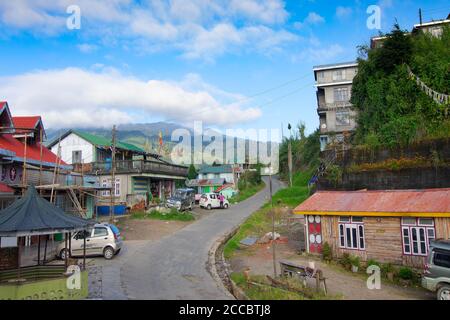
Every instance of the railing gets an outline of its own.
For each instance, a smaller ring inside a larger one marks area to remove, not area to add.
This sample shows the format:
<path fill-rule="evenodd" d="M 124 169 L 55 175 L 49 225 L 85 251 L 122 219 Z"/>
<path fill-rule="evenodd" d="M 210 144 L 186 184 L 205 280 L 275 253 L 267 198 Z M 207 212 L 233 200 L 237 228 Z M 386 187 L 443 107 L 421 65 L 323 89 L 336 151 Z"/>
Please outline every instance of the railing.
<path fill-rule="evenodd" d="M 115 164 L 115 173 L 155 173 L 171 175 L 182 176 L 187 176 L 188 171 L 187 167 L 177 165 L 162 163 L 154 161 L 144 160 L 118 160 Z M 91 173 L 95 173 L 99 174 L 110 173 L 112 166 L 111 162 L 94 162 L 92 164 Z"/>
<path fill-rule="evenodd" d="M 17 269 L 5 270 L 0 271 L 0 283 L 7 282 L 17 278 L 20 273 L 20 279 L 25 279 L 28 281 L 35 281 L 44 279 L 48 279 L 62 277 L 65 270 L 65 265 L 44 265 L 46 266 L 40 265 L 42 266 L 21 267 L 19 273 Z"/>
<path fill-rule="evenodd" d="M 318 107 L 318 112 L 328 111 L 340 109 L 344 108 L 348 108 L 352 107 L 352 103 L 351 105 L 350 101 L 338 101 L 340 102 L 328 103 L 320 103 Z"/>

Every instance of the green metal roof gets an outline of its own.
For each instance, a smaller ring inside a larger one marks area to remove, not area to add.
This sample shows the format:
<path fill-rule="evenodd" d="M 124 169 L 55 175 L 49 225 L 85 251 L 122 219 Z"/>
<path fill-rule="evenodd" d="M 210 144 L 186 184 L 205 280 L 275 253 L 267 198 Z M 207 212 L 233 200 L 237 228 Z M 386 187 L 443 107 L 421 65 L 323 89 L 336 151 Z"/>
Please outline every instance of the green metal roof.
<path fill-rule="evenodd" d="M 203 174 L 212 173 L 231 173 L 233 172 L 232 167 L 231 165 L 210 166 L 205 165 L 201 167 L 200 168 L 198 172 Z"/>
<path fill-rule="evenodd" d="M 112 140 L 101 136 L 97 136 L 89 133 L 76 130 L 72 132 L 89 142 L 97 146 L 107 147 L 111 147 L 112 145 Z M 144 153 L 146 152 L 142 149 L 132 144 L 119 141 L 117 141 L 116 144 L 116 148 L 132 151 L 135 152 Z"/>

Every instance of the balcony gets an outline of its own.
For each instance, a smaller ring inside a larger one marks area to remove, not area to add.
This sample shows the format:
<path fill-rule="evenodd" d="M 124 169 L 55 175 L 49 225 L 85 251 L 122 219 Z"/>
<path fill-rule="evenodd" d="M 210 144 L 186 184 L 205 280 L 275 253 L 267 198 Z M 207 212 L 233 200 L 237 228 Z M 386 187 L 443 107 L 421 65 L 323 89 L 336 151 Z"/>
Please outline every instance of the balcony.
<path fill-rule="evenodd" d="M 349 102 L 351 101 L 339 101 L 341 102 L 327 103 L 319 103 L 318 110 L 318 114 L 323 113 L 327 111 L 335 111 L 341 109 L 345 109 L 353 107 L 351 106 L 353 105 Z"/>
<path fill-rule="evenodd" d="M 116 163 L 115 174 L 131 173 L 135 173 L 139 174 L 144 173 L 157 174 L 161 174 L 173 176 L 187 176 L 188 168 L 183 166 L 164 163 L 156 161 L 142 160 L 117 160 Z M 89 167 L 89 174 L 111 174 L 111 162 L 92 162 Z"/>

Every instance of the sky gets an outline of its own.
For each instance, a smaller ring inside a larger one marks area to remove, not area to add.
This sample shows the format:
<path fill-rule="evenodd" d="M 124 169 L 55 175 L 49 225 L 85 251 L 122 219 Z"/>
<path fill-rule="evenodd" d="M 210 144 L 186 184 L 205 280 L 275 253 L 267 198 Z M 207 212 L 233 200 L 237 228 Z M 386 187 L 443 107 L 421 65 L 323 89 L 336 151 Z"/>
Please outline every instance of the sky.
<path fill-rule="evenodd" d="M 357 58 L 357 46 L 369 43 L 370 37 L 389 30 L 396 21 L 405 29 L 411 30 L 412 26 L 419 21 L 418 10 L 422 7 L 424 21 L 445 18 L 450 11 L 448 0 L 421 1 L 375 0 L 370 1 L 356 0 L 340 1 L 318 0 L 134 0 L 0 0 L 0 100 L 7 100 L 13 115 L 42 115 L 46 128 L 95 127 L 110 127 L 114 124 L 170 121 L 192 127 L 194 121 L 203 121 L 204 125 L 222 130 L 229 129 L 276 129 L 305 122 L 308 134 L 318 127 L 313 70 L 314 65 L 351 61 Z M 372 4 L 380 9 L 380 29 L 369 29 L 367 23 L 372 13 L 366 12 Z"/>

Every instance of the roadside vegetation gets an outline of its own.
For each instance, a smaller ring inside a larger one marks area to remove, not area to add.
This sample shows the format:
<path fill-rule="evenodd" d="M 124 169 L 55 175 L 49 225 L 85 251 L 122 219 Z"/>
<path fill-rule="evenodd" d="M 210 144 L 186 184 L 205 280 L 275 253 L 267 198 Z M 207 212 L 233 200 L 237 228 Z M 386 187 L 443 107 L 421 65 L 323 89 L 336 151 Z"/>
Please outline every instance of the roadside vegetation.
<path fill-rule="evenodd" d="M 261 165 L 257 164 L 253 169 L 255 171 L 247 171 L 242 174 L 239 180 L 238 185 L 239 193 L 229 199 L 229 203 L 238 203 L 247 199 L 254 195 L 263 189 L 265 185 L 261 177 Z"/>
<path fill-rule="evenodd" d="M 270 231 L 272 222 L 272 209 L 270 203 L 266 203 L 262 208 L 254 213 L 241 225 L 238 231 L 227 243 L 224 248 L 224 255 L 226 259 L 230 259 L 233 255 L 235 251 L 239 249 L 239 245 L 240 241 L 249 236 L 261 236 Z M 293 187 L 290 187 L 280 190 L 274 194 L 273 198 L 276 220 L 279 220 L 281 213 L 281 208 L 285 208 L 292 209 L 309 197 L 309 190 L 307 186 L 307 183 L 312 173 L 312 169 L 304 172 L 297 172 L 294 177 L 293 182 Z"/>
<path fill-rule="evenodd" d="M 146 219 L 166 220 L 169 221 L 191 221 L 195 220 L 195 219 L 194 215 L 190 212 L 180 212 L 175 209 L 173 209 L 169 211 L 171 212 L 166 213 L 160 212 L 156 210 L 152 210 L 150 213 L 144 212 L 136 212 L 131 215 L 131 219 L 139 220 Z"/>
<path fill-rule="evenodd" d="M 322 293 L 315 292 L 312 288 L 304 287 L 296 278 L 277 280 L 279 283 L 276 287 L 264 276 L 250 276 L 248 281 L 242 273 L 232 273 L 231 278 L 236 284 L 239 287 L 243 290 L 248 298 L 252 300 L 335 300 L 341 298 L 338 296 L 327 296 Z"/>
<path fill-rule="evenodd" d="M 414 79 L 409 76 L 407 66 L 429 87 L 438 92 L 448 94 L 450 89 L 450 28 L 445 27 L 441 38 L 423 32 L 413 35 L 408 34 L 396 24 L 392 31 L 388 33 L 382 47 L 374 49 L 364 46 L 359 47 L 360 56 L 358 68 L 358 73 L 353 82 L 351 101 L 358 113 L 357 121 L 358 125 L 354 140 L 354 144 L 363 145 L 368 147 L 405 145 L 426 140 L 450 137 L 449 105 L 440 105 L 422 91 Z"/>

